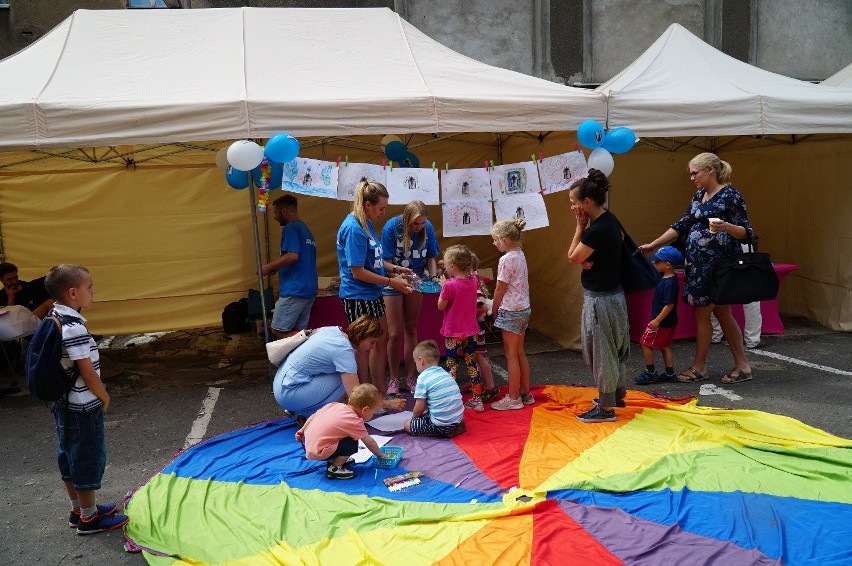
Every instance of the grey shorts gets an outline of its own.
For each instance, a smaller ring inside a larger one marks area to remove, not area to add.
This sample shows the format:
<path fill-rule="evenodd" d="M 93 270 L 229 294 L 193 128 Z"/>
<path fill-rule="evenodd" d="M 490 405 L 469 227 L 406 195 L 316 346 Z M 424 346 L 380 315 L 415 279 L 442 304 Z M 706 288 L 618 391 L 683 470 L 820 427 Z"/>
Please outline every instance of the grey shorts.
<path fill-rule="evenodd" d="M 499 308 L 494 326 L 503 330 L 511 332 L 515 334 L 520 334 L 527 329 L 532 308 L 528 308 L 517 311 L 510 311 Z"/>
<path fill-rule="evenodd" d="M 306 298 L 291 296 L 284 296 L 279 298 L 275 305 L 273 317 L 271 325 L 274 330 L 281 332 L 289 332 L 295 330 L 302 330 L 307 328 L 311 310 L 316 297 Z"/>

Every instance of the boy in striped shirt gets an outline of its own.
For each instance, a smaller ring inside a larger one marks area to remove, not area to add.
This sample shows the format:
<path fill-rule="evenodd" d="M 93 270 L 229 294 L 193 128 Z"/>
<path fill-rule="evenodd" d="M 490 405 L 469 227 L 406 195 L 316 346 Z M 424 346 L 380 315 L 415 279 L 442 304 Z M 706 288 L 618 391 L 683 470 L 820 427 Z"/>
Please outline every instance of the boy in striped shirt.
<path fill-rule="evenodd" d="M 419 373 L 414 394 L 415 403 L 412 417 L 404 422 L 405 431 L 414 436 L 433 436 L 451 438 L 465 431 L 465 426 L 462 421 L 464 410 L 461 393 L 457 384 L 451 375 L 438 365 L 440 354 L 437 343 L 432 339 L 418 343 L 413 352 L 414 361 Z"/>

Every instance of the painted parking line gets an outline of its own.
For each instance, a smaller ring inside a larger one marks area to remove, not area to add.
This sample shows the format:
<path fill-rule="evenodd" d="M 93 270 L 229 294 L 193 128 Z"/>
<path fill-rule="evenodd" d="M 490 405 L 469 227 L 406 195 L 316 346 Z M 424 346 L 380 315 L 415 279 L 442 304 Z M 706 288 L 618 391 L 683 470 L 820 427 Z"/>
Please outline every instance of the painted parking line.
<path fill-rule="evenodd" d="M 842 370 L 786 356 L 765 350 L 755 349 L 751 349 L 748 353 L 776 359 L 787 362 L 835 374 L 847 376 L 852 376 L 852 372 Z"/>
<path fill-rule="evenodd" d="M 214 407 L 217 401 L 222 388 L 214 387 L 209 387 L 207 395 L 202 402 L 200 411 L 192 425 L 190 432 L 186 438 L 183 448 L 183 450 L 201 441 L 206 434 L 207 428 L 212 417 Z"/>

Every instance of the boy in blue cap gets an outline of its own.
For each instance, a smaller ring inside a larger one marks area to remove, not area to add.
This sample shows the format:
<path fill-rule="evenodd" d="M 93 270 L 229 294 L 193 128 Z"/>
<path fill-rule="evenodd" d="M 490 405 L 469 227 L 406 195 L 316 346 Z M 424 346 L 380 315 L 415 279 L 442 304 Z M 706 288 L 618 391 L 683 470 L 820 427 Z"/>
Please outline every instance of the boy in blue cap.
<path fill-rule="evenodd" d="M 652 301 L 652 318 L 640 340 L 647 368 L 634 378 L 635 384 L 640 385 L 662 382 L 674 382 L 678 379 L 674 372 L 672 351 L 670 347 L 673 342 L 677 319 L 676 304 L 680 293 L 678 280 L 675 274 L 674 267 L 683 263 L 683 257 L 680 251 L 671 246 L 664 246 L 657 251 L 653 258 L 655 268 L 663 275 L 655 289 Z M 666 373 L 657 374 L 654 363 L 654 349 L 661 350 Z"/>

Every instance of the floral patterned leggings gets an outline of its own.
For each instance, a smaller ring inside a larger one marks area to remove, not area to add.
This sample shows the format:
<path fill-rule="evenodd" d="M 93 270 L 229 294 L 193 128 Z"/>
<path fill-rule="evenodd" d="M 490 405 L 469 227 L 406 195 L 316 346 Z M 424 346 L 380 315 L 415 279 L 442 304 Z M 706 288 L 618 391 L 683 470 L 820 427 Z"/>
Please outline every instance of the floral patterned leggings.
<path fill-rule="evenodd" d="M 482 379 L 476 361 L 476 336 L 459 338 L 451 337 L 445 337 L 446 361 L 447 368 L 457 382 L 463 378 L 463 374 L 459 374 L 459 368 L 465 368 L 461 370 L 466 371 L 471 383 L 471 391 L 474 398 L 480 398 L 482 394 Z"/>

